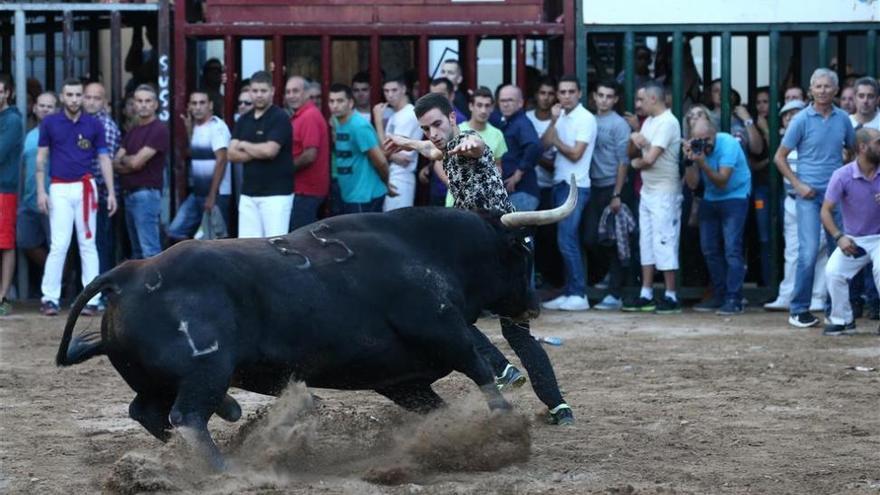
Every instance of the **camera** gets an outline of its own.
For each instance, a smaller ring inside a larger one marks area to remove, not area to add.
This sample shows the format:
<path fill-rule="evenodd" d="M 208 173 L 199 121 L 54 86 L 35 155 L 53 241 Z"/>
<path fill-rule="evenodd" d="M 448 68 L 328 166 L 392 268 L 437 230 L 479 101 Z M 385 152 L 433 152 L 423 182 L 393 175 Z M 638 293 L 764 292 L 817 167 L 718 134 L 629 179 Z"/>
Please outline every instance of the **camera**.
<path fill-rule="evenodd" d="M 692 153 L 696 155 L 704 154 L 706 147 L 707 143 L 705 139 L 692 139 L 690 142 L 690 148 Z"/>

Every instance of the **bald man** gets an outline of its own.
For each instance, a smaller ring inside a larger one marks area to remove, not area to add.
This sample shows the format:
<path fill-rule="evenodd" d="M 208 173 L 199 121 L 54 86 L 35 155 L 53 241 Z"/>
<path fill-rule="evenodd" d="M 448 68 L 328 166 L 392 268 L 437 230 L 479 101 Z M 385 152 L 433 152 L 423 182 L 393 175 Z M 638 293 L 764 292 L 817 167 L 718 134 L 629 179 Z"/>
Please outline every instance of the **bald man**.
<path fill-rule="evenodd" d="M 498 105 L 501 116 L 495 124 L 503 133 L 508 150 L 502 157 L 502 178 L 512 204 L 519 211 L 533 211 L 537 209 L 540 197 L 535 167 L 543 151 L 540 139 L 534 127 L 526 116 L 523 107 L 523 92 L 515 85 L 506 85 L 499 90 Z M 471 109 L 473 115 L 476 109 Z"/>

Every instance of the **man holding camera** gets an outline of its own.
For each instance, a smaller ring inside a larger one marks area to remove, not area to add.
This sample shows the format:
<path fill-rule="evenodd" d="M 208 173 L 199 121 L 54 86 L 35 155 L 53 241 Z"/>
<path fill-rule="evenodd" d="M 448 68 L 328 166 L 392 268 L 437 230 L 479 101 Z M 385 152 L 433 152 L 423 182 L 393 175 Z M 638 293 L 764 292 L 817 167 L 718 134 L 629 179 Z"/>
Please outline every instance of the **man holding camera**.
<path fill-rule="evenodd" d="M 856 145 L 858 153 L 856 160 L 836 170 L 831 176 L 821 209 L 821 220 L 826 230 L 833 238 L 837 245 L 826 266 L 827 285 L 831 296 L 831 313 L 822 335 L 831 336 L 841 335 L 856 327 L 849 299 L 849 281 L 868 263 L 873 262 L 873 276 L 876 284 L 880 288 L 880 175 L 877 170 L 880 165 L 880 131 L 865 127 L 856 132 Z M 834 219 L 832 212 L 839 203 L 844 229 L 839 229 Z"/>
<path fill-rule="evenodd" d="M 719 315 L 731 315 L 743 313 L 742 288 L 745 272 L 745 266 L 743 254 L 743 240 L 744 228 L 749 208 L 748 199 L 751 187 L 751 174 L 747 160 L 738 140 L 728 133 L 718 132 L 710 121 L 704 119 L 696 122 L 692 131 L 692 138 L 684 143 L 684 151 L 693 164 L 686 169 L 685 179 L 690 189 L 697 189 L 701 178 L 706 188 L 699 212 L 700 243 L 710 275 L 714 297 L 696 305 L 693 310 L 700 312 L 714 312 Z"/>

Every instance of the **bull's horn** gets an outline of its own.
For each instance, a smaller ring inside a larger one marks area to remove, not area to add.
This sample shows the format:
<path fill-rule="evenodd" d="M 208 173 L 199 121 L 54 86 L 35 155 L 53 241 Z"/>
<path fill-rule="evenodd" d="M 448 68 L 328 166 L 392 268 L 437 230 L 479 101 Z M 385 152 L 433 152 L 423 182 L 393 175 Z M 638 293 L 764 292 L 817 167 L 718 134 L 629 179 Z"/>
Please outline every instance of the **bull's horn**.
<path fill-rule="evenodd" d="M 570 188 L 567 200 L 561 206 L 548 210 L 544 210 L 524 212 L 515 212 L 504 214 L 500 219 L 503 225 L 509 228 L 544 225 L 559 222 L 570 214 L 574 209 L 577 203 L 577 187 L 574 174 L 572 174 L 570 182 Z"/>

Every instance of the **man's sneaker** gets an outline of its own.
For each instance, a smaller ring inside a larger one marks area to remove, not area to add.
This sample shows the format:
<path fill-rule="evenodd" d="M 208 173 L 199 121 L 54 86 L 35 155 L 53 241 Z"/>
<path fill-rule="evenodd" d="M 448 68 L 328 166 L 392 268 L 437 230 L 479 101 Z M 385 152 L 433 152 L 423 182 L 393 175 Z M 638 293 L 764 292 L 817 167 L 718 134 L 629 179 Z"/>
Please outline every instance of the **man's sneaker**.
<path fill-rule="evenodd" d="M 637 300 L 624 303 L 621 309 L 625 312 L 652 312 L 657 308 L 653 300 L 654 299 L 648 299 L 640 296 Z"/>
<path fill-rule="evenodd" d="M 862 317 L 864 312 L 864 302 L 862 298 L 857 298 L 856 300 L 850 301 L 851 309 L 854 319 L 858 319 Z"/>
<path fill-rule="evenodd" d="M 620 310 L 623 305 L 621 299 L 615 297 L 609 294 L 605 296 L 605 297 L 601 302 L 593 307 L 598 310 L 609 311 L 613 311 Z"/>
<path fill-rule="evenodd" d="M 785 301 L 781 300 L 777 298 L 776 300 L 766 303 L 763 306 L 764 309 L 768 311 L 789 311 L 789 303 Z"/>
<path fill-rule="evenodd" d="M 100 313 L 100 308 L 96 305 L 87 305 L 81 310 L 80 314 L 83 316 L 90 317 L 98 316 Z"/>
<path fill-rule="evenodd" d="M 610 281 L 610 274 L 606 274 L 606 276 L 599 282 L 594 286 L 596 289 L 605 290 L 608 288 Z"/>
<path fill-rule="evenodd" d="M 567 300 L 560 305 L 559 309 L 565 311 L 585 311 L 591 309 L 588 301 L 585 296 L 571 295 L 573 296 L 568 296 Z"/>
<path fill-rule="evenodd" d="M 500 377 L 496 377 L 495 380 L 498 389 L 503 391 L 509 388 L 518 388 L 522 386 L 526 383 L 527 379 L 515 366 L 508 364 Z"/>
<path fill-rule="evenodd" d="M 656 306 L 655 313 L 663 315 L 668 314 L 676 314 L 681 313 L 681 306 L 679 302 L 669 297 L 665 297 L 658 302 Z"/>
<path fill-rule="evenodd" d="M 12 306 L 10 302 L 4 297 L 0 303 L 0 316 L 5 316 L 9 315 L 12 311 Z"/>
<path fill-rule="evenodd" d="M 55 303 L 51 301 L 45 301 L 41 304 L 40 311 L 44 316 L 54 316 L 58 315 L 59 311 L 59 306 Z"/>
<path fill-rule="evenodd" d="M 542 308 L 549 310 L 559 310 L 563 304 L 567 302 L 569 296 L 563 295 L 557 297 L 542 304 Z"/>
<path fill-rule="evenodd" d="M 880 320 L 880 305 L 876 304 L 870 304 L 865 309 L 865 316 L 870 320 Z"/>
<path fill-rule="evenodd" d="M 566 426 L 574 424 L 574 416 L 571 407 L 564 403 L 549 411 L 547 421 L 549 424 Z"/>
<path fill-rule="evenodd" d="M 700 312 L 705 313 L 715 312 L 723 306 L 722 302 L 712 299 L 708 299 L 708 300 L 695 304 L 692 309 L 696 312 Z"/>
<path fill-rule="evenodd" d="M 803 312 L 789 316 L 789 323 L 793 326 L 800 328 L 808 328 L 819 324 L 819 320 L 814 315 L 809 312 Z"/>
<path fill-rule="evenodd" d="M 856 329 L 856 325 L 854 320 L 844 325 L 840 325 L 829 323 L 826 324 L 823 331 L 823 336 L 836 336 L 849 335 Z"/>
<path fill-rule="evenodd" d="M 717 310 L 715 314 L 725 316 L 741 314 L 744 312 L 742 305 L 736 302 L 732 301 L 728 301 Z"/>

